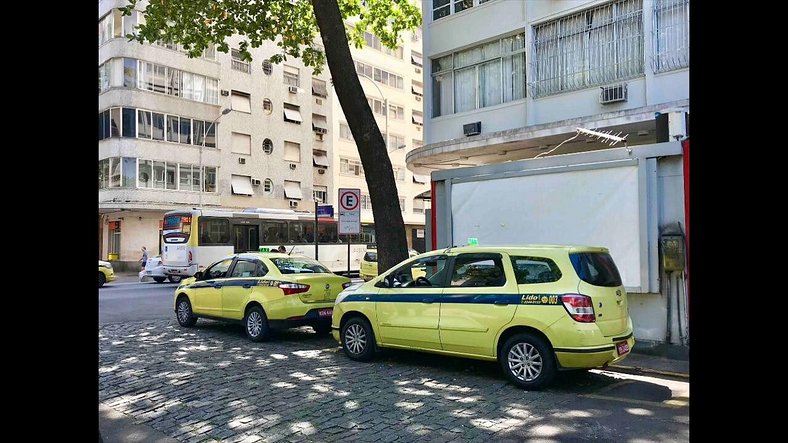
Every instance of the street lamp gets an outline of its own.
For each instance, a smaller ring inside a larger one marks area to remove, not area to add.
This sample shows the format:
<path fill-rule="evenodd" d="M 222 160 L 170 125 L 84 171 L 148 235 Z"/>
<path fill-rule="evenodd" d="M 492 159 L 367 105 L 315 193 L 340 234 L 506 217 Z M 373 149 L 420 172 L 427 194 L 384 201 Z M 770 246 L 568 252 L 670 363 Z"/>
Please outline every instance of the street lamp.
<path fill-rule="evenodd" d="M 202 210 L 202 201 L 205 184 L 206 175 L 203 169 L 203 150 L 205 147 L 205 142 L 207 135 L 210 130 L 221 117 L 230 113 L 234 109 L 226 108 L 221 111 L 221 114 L 208 125 L 205 130 L 200 147 L 199 156 L 199 167 L 200 175 L 199 206 Z"/>
<path fill-rule="evenodd" d="M 385 131 L 386 135 L 384 141 L 385 147 L 388 148 L 388 136 L 389 138 L 388 129 L 388 117 L 389 111 L 387 98 L 383 94 L 381 90 L 377 84 L 376 84 L 375 80 L 367 75 L 362 73 L 358 73 L 358 75 L 364 77 L 368 79 L 372 82 L 373 86 L 375 86 L 384 102 L 385 122 Z"/>

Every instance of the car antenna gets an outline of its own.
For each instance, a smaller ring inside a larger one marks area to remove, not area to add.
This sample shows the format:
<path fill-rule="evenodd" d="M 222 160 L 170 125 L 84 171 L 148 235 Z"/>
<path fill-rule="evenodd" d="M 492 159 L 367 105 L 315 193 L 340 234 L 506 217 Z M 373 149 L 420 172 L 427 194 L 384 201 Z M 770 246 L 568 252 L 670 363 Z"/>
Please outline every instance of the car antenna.
<path fill-rule="evenodd" d="M 295 246 L 294 244 L 292 248 L 291 249 L 289 253 L 288 251 L 288 255 L 292 255 L 291 254 L 293 251 L 295 247 Z"/>

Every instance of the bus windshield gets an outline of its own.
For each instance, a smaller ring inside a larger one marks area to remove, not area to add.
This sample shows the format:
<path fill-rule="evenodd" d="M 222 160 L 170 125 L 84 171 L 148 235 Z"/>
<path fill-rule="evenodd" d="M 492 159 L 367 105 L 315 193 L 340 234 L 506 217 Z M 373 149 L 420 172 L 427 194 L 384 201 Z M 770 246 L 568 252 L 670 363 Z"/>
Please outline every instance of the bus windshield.
<path fill-rule="evenodd" d="M 163 239 L 165 243 L 184 243 L 188 241 L 191 233 L 191 215 L 187 214 L 176 214 L 174 215 L 169 215 L 164 218 L 162 232 Z"/>

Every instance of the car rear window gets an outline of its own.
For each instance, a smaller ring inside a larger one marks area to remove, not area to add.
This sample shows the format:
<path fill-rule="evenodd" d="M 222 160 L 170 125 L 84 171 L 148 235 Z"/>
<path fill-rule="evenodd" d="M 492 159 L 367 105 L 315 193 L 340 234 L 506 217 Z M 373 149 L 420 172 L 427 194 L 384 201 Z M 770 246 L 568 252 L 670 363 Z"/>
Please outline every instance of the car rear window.
<path fill-rule="evenodd" d="M 363 260 L 369 262 L 376 262 L 377 260 L 377 253 L 375 252 L 366 252 L 364 256 Z"/>
<path fill-rule="evenodd" d="M 570 253 L 570 259 L 577 274 L 582 280 L 594 286 L 611 287 L 622 286 L 622 281 L 620 275 L 612 258 L 608 253 L 585 252 L 581 253 Z"/>
<path fill-rule="evenodd" d="M 303 257 L 299 258 L 293 257 L 287 258 L 272 258 L 271 260 L 277 268 L 282 274 L 305 273 L 331 273 L 331 271 L 326 268 L 320 263 L 310 258 Z"/>
<path fill-rule="evenodd" d="M 512 264 L 516 278 L 518 284 L 529 284 L 554 282 L 560 279 L 562 275 L 560 270 L 553 260 L 541 257 L 519 256 L 511 256 Z"/>

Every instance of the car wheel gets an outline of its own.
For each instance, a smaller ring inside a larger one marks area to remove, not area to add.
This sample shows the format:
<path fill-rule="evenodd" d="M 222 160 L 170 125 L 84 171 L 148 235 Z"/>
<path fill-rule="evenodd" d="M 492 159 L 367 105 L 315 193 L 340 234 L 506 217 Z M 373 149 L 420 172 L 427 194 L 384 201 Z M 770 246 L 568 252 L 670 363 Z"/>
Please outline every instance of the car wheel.
<path fill-rule="evenodd" d="M 374 333 L 370 324 L 366 319 L 359 317 L 354 317 L 347 321 L 342 328 L 341 333 L 341 341 L 343 350 L 348 357 L 353 360 L 367 362 L 373 360 L 375 349 L 375 344 Z"/>
<path fill-rule="evenodd" d="M 98 287 L 100 288 L 105 284 L 106 280 L 104 273 L 100 272 L 98 274 Z"/>
<path fill-rule="evenodd" d="M 332 329 L 330 324 L 319 324 L 312 327 L 316 334 L 321 335 L 328 335 L 331 333 Z"/>
<path fill-rule="evenodd" d="M 260 306 L 253 306 L 248 309 L 243 322 L 245 331 L 248 338 L 253 341 L 258 342 L 266 340 L 269 335 L 269 327 L 266 314 Z"/>
<path fill-rule="evenodd" d="M 164 282 L 166 278 L 164 277 L 153 277 L 153 280 L 157 283 L 162 283 Z"/>
<path fill-rule="evenodd" d="M 178 299 L 176 307 L 176 316 L 179 324 L 184 327 L 191 327 L 195 325 L 198 319 L 193 315 L 191 304 L 187 296 L 183 296 Z"/>
<path fill-rule="evenodd" d="M 553 352 L 549 345 L 542 338 L 530 333 L 522 333 L 509 338 L 502 347 L 499 360 L 504 372 L 511 381 L 518 386 L 527 390 L 538 390 L 548 386 L 556 374 L 556 366 Z"/>
<path fill-rule="evenodd" d="M 178 283 L 181 281 L 182 277 L 180 276 L 169 275 L 167 278 L 170 282 L 174 283 Z"/>

